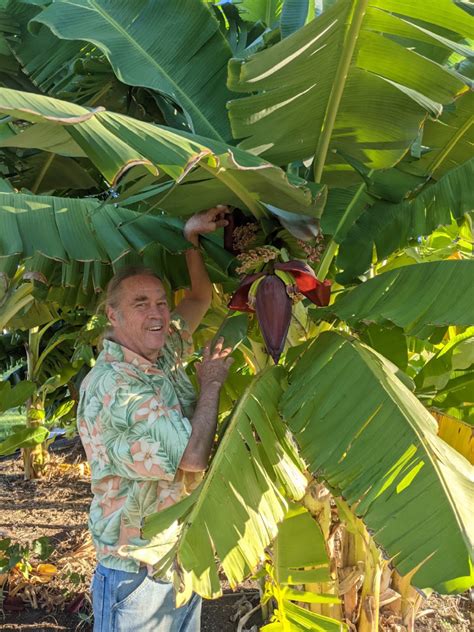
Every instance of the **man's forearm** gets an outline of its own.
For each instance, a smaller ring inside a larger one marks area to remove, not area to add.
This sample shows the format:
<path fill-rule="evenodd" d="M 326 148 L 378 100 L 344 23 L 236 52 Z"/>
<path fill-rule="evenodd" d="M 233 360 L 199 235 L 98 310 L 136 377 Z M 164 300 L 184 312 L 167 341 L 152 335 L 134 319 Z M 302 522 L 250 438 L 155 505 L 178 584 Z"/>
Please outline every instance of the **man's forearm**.
<path fill-rule="evenodd" d="M 187 446 L 184 452 L 180 463 L 179 468 L 186 471 L 204 471 L 207 467 L 210 454 L 214 440 L 217 423 L 217 416 L 220 390 L 221 386 L 216 383 L 211 383 L 202 389 L 191 423 L 192 427 L 192 432 Z"/>
<path fill-rule="evenodd" d="M 190 249 L 185 252 L 188 271 L 190 279 L 190 290 L 187 295 L 188 297 L 196 299 L 210 302 L 212 297 L 212 285 L 206 268 L 204 262 L 203 257 L 200 251 L 195 249 Z"/>

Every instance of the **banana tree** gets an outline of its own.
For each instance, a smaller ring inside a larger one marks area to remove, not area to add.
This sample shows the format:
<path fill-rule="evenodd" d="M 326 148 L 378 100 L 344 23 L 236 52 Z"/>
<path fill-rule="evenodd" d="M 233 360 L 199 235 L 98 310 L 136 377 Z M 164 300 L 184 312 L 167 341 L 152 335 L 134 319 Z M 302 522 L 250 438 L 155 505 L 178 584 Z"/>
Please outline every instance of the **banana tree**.
<path fill-rule="evenodd" d="M 342 0 L 319 4 L 316 18 L 299 3 L 245 2 L 239 7 L 244 24 L 256 14 L 271 31 L 243 44 L 235 40 L 253 31 L 239 24 L 238 38 L 231 19 L 217 21 L 211 3 L 181 2 L 187 24 L 175 31 L 169 28 L 171 3 L 161 0 L 162 22 L 149 3 L 140 3 L 143 19 L 131 19 L 133 3 L 58 1 L 41 8 L 29 1 L 30 29 L 20 28 L 14 41 L 5 41 L 26 71 L 34 63 L 34 33 L 62 53 L 30 73 L 38 93 L 13 90 L 10 82 L 0 92 L 0 110 L 5 114 L 0 141 L 5 152 L 38 152 L 40 168 L 34 190 L 52 194 L 47 196 L 5 192 L 2 220 L 15 246 L 0 242 L 7 274 L 24 258 L 31 270 L 48 265 L 56 297 L 72 278 L 86 296 L 101 288 L 112 263 L 147 254 L 175 290 L 186 282 L 173 278 L 167 257 L 182 250 L 170 219 L 223 201 L 242 210 L 264 244 L 295 259 L 311 259 L 320 283 L 330 276 L 336 300 L 322 310 L 301 302 L 292 308 L 292 322 L 298 321 L 300 332 L 289 335 L 280 366 L 252 375 L 266 360 L 252 314 L 240 354 L 249 367 L 247 389 L 225 424 L 222 440 L 203 484 L 187 500 L 149 519 L 144 531 L 153 544 L 132 553 L 164 570 L 173 567 L 181 601 L 194 590 L 209 598 L 220 592 L 214 559 L 217 554 L 233 586 L 263 561 L 291 500 L 305 500 L 306 468 L 337 497 L 342 519 L 364 539 L 374 563 L 364 560 L 363 612 L 360 630 L 377 630 L 377 594 L 375 541 L 417 587 L 457 592 L 469 584 L 472 566 L 468 555 L 472 536 L 465 511 L 471 499 L 469 464 L 436 435 L 436 422 L 415 396 L 411 379 L 365 343 L 388 348 L 380 339 L 425 341 L 452 326 L 461 336 L 474 319 L 468 298 L 473 266 L 467 252 L 460 253 L 461 260 L 422 263 L 396 268 L 385 260 L 408 244 L 472 210 L 469 98 L 470 81 L 465 68 L 472 56 L 473 18 L 449 0 L 420 3 L 386 0 Z M 79 67 L 98 59 L 112 82 L 146 91 L 160 111 L 179 115 L 154 118 L 150 107 L 141 121 L 127 108 L 100 109 L 108 101 L 81 89 L 78 99 L 66 97 L 52 78 L 64 64 L 62 45 L 74 44 Z M 86 169 L 102 187 L 113 187 L 98 201 L 72 199 L 70 187 L 59 198 L 45 188 L 47 172 L 57 157 Z M 220 310 L 237 283 L 234 260 L 216 242 L 204 244 L 210 266 L 223 268 Z M 279 601 L 292 615 L 298 630 L 325 624 L 299 616 L 290 596 Z M 295 27 L 286 27 L 291 4 L 300 12 Z M 328 239 L 315 243 L 319 218 Z M 166 534 L 173 547 L 164 549 L 158 533 Z M 19 38 L 29 38 L 26 53 L 20 52 Z M 166 225 L 171 231 L 162 245 L 159 236 Z M 219 510 L 223 496 L 227 500 L 225 516 Z M 229 392 L 228 406 L 238 394 Z M 417 509 L 426 500 L 426 513 Z"/>
<path fill-rule="evenodd" d="M 28 292 L 25 296 L 33 302 L 25 305 L 20 301 L 15 301 L 16 297 L 15 293 L 7 294 L 5 298 L 10 298 L 10 310 L 5 310 L 11 317 L 4 321 L 5 332 L 17 331 L 17 347 L 21 347 L 25 365 L 20 367 L 25 377 L 12 390 L 8 381 L 2 382 L 2 410 L 9 404 L 9 408 L 25 405 L 25 423 L 13 427 L 12 431 L 0 445 L 0 451 L 3 455 L 12 453 L 20 447 L 22 450 L 25 480 L 41 477 L 48 458 L 46 442 L 49 435 L 49 427 L 53 421 L 57 422 L 71 411 L 75 403 L 70 391 L 73 378 L 88 359 L 85 347 L 86 339 L 91 339 L 91 329 L 82 333 L 84 317 L 82 314 L 68 314 L 64 308 L 60 315 L 53 305 L 48 306 L 34 299 L 30 285 L 26 283 L 19 286 L 16 292 L 25 286 Z M 19 401 L 17 393 L 26 394 Z M 0 361 L 3 368 L 4 357 Z"/>

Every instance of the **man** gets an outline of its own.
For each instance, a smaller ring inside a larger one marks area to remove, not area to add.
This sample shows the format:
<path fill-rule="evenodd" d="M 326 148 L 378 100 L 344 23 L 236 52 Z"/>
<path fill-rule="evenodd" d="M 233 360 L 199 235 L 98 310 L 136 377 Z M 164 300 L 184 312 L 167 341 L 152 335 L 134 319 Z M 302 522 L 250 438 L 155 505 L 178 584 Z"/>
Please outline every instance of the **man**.
<path fill-rule="evenodd" d="M 188 219 L 183 235 L 196 247 L 185 252 L 192 286 L 171 316 L 163 285 L 151 270 L 129 269 L 118 273 L 109 283 L 106 299 L 106 311 L 110 324 L 110 330 L 96 364 L 83 382 L 78 412 L 79 432 L 91 467 L 93 496 L 89 524 L 97 553 L 98 564 L 92 583 L 94 632 L 199 632 L 201 601 L 196 595 L 183 607 L 176 609 L 172 584 L 148 577 L 148 569 L 122 551 L 147 543 L 141 537 L 140 529 L 144 517 L 174 504 L 186 494 L 186 485 L 190 478 L 206 469 L 215 434 L 220 389 L 227 375 L 231 362 L 230 349 L 222 349 L 222 339 L 211 349 L 207 347 L 197 371 L 200 387 L 198 400 L 180 361 L 188 350 L 192 332 L 196 329 L 210 305 L 213 290 L 198 248 L 200 235 L 227 224 L 225 207 L 217 207 Z"/>

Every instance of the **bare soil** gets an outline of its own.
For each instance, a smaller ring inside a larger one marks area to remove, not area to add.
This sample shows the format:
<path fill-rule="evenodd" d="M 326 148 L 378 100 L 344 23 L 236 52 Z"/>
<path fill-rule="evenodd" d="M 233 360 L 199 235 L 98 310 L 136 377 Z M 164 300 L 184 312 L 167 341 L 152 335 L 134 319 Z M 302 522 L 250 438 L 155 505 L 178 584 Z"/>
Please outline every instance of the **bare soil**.
<path fill-rule="evenodd" d="M 87 515 L 91 497 L 88 470 L 80 444 L 76 442 L 73 446 L 53 453 L 45 478 L 39 481 L 24 481 L 20 458 L 0 461 L 0 539 L 11 538 L 12 543 L 31 544 L 35 539 L 47 536 L 54 549 L 41 566 L 33 553 L 30 559 L 31 567 L 28 578 L 19 568 L 0 576 L 0 631 L 5 632 L 43 632 L 72 630 L 86 632 L 91 632 L 91 605 L 89 593 L 90 580 L 95 564 L 94 552 L 87 529 Z M 445 597 L 434 595 L 421 606 L 415 625 L 416 632 L 469 632 L 474 630 L 474 615 L 471 597 L 467 594 L 456 597 Z M 259 597 L 255 582 L 244 583 L 238 592 L 231 592 L 223 582 L 224 596 L 214 601 L 204 601 L 201 632 L 235 632 L 240 619 L 258 604 Z M 391 621 L 389 616 L 382 616 L 380 629 L 384 632 L 405 632 L 398 622 Z M 263 623 L 258 608 L 245 625 L 244 630 L 257 632 Z"/>
<path fill-rule="evenodd" d="M 47 536 L 54 549 L 46 561 L 55 567 L 43 570 L 57 571 L 52 575 L 43 574 L 35 556 L 31 557 L 32 571 L 27 579 L 16 569 L 7 576 L 0 574 L 0 631 L 5 632 L 75 630 L 85 632 L 91 631 L 91 607 L 89 588 L 96 559 L 87 528 L 88 511 L 91 498 L 88 467 L 80 443 L 72 447 L 52 454 L 51 461 L 44 479 L 36 481 L 23 481 L 21 462 L 19 458 L 0 461 L 0 539 L 11 538 L 12 543 L 31 544 L 35 539 Z M 231 592 L 224 586 L 224 596 L 214 601 L 204 601 L 201 632 L 235 632 L 240 618 L 259 603 L 259 594 L 253 582 L 246 582 L 238 592 Z M 256 611 L 244 628 L 258 630 L 261 624 L 260 611 Z"/>

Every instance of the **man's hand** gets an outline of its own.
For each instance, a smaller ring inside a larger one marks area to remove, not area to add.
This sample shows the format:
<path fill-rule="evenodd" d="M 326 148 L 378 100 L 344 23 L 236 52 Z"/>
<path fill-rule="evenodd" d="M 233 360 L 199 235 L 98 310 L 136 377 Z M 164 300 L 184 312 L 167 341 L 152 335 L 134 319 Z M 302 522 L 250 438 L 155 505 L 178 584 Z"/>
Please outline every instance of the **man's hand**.
<path fill-rule="evenodd" d="M 221 205 L 190 217 L 184 226 L 184 237 L 194 245 L 196 249 L 189 248 L 185 253 L 191 284 L 190 289 L 186 292 L 185 297 L 178 305 L 175 311 L 185 320 L 191 332 L 196 330 L 210 306 L 212 298 L 212 286 L 201 253 L 198 248 L 199 244 L 199 235 L 213 232 L 218 228 L 228 225 L 225 215 L 231 211 L 225 206 Z"/>
<path fill-rule="evenodd" d="M 199 235 L 206 234 L 214 232 L 217 228 L 227 226 L 229 221 L 224 218 L 230 211 L 228 207 L 223 205 L 218 205 L 218 206 L 194 215 L 187 220 L 184 229 L 184 237 L 195 246 L 199 246 Z"/>
<path fill-rule="evenodd" d="M 192 430 L 188 444 L 182 456 L 179 467 L 185 471 L 197 472 L 204 471 L 207 467 L 210 453 L 213 445 L 216 429 L 220 389 L 227 376 L 230 367 L 233 361 L 229 356 L 231 348 L 223 348 L 223 338 L 220 338 L 212 351 L 210 344 L 205 347 L 203 354 L 203 362 L 196 366 L 197 373 L 201 388 L 195 412 L 191 420 Z"/>
<path fill-rule="evenodd" d="M 210 343 L 204 348 L 203 355 L 203 359 L 201 363 L 196 365 L 196 370 L 202 391 L 211 386 L 221 387 L 225 380 L 229 370 L 234 360 L 229 356 L 232 350 L 231 348 L 223 348 L 224 339 L 220 337 L 212 351 Z"/>

